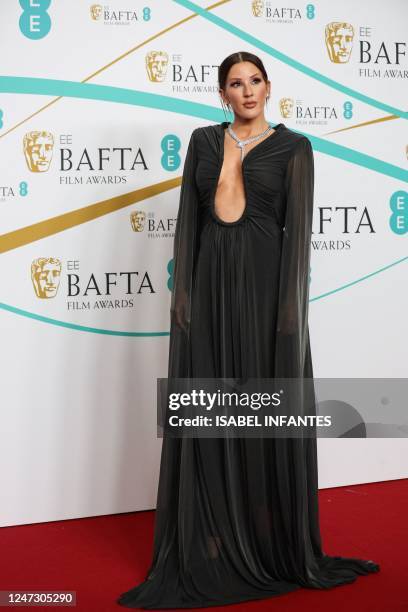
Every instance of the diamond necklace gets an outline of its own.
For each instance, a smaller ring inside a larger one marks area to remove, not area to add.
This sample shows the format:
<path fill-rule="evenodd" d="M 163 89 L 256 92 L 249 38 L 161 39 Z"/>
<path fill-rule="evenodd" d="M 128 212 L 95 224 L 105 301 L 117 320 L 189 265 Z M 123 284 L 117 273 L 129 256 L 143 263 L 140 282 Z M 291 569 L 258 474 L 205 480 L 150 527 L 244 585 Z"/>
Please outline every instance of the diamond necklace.
<path fill-rule="evenodd" d="M 250 137 L 244 140 L 240 139 L 235 133 L 230 124 L 227 129 L 232 138 L 238 143 L 235 145 L 241 149 L 241 163 L 243 159 L 244 147 L 245 145 L 258 140 L 272 130 L 272 125 L 269 124 L 268 128 L 261 133 L 261 134 Z"/>

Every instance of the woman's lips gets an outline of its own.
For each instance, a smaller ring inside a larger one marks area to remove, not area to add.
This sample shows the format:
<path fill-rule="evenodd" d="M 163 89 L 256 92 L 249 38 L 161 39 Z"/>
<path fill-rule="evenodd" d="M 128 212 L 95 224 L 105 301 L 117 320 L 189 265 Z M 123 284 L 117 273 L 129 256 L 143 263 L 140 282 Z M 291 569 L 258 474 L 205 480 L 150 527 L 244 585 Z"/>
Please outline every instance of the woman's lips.
<path fill-rule="evenodd" d="M 249 103 L 244 103 L 244 106 L 247 108 L 251 108 L 255 107 L 257 103 L 256 102 L 253 102 Z"/>

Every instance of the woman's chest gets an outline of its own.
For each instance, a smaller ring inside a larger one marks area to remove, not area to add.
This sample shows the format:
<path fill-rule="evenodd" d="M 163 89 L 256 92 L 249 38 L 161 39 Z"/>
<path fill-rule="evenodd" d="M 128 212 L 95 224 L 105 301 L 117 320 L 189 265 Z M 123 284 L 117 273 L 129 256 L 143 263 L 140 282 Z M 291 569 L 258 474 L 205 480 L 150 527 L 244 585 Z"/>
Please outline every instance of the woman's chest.
<path fill-rule="evenodd" d="M 268 150 L 260 153 L 251 150 L 242 162 L 237 163 L 228 159 L 224 159 L 221 152 L 208 150 L 198 152 L 195 176 L 196 183 L 201 200 L 205 202 L 209 198 L 214 197 L 217 187 L 222 184 L 223 190 L 232 192 L 242 190 L 240 185 L 248 198 L 273 198 L 274 194 L 281 193 L 284 187 L 284 180 L 286 165 L 285 161 L 280 155 Z"/>

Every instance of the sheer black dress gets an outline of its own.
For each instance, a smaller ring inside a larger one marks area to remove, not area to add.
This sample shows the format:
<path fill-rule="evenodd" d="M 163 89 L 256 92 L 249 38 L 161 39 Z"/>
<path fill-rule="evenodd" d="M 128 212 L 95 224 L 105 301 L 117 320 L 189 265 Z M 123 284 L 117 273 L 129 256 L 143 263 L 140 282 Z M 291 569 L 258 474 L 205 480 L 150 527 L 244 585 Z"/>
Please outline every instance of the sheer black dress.
<path fill-rule="evenodd" d="M 310 140 L 279 123 L 276 130 L 249 150 L 242 161 L 242 175 L 247 206 L 238 221 L 226 222 L 216 214 L 214 200 L 223 163 L 226 122 L 196 128 L 191 135 L 185 161 L 174 245 L 174 281 L 171 300 L 171 321 L 168 377 L 313 377 L 308 325 L 309 273 L 313 211 L 314 161 Z M 326 589 L 355 581 L 358 576 L 379 571 L 379 565 L 371 560 L 326 555 L 322 549 L 319 522 L 316 438 L 175 438 L 163 437 L 152 563 L 144 582 L 122 594 L 117 601 L 123 606 L 149 609 L 206 607 L 271 597 L 304 587 Z"/>

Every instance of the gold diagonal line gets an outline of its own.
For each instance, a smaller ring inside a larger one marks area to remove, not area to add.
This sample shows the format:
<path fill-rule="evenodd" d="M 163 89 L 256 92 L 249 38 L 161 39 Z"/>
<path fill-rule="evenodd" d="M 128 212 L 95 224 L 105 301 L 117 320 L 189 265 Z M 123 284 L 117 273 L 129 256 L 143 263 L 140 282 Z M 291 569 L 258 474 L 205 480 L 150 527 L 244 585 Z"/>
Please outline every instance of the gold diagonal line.
<path fill-rule="evenodd" d="M 116 58 L 87 77 L 79 82 L 84 83 L 90 80 L 95 76 L 99 74 L 130 54 L 169 31 L 198 16 L 196 12 L 187 17 L 155 34 Z M 394 115 L 368 121 L 353 125 L 326 133 L 325 136 L 337 133 L 375 124 L 384 121 L 394 120 L 400 118 Z M 54 99 L 33 113 L 16 124 L 0 135 L 0 139 L 16 129 L 35 116 L 51 106 L 61 99 L 64 96 L 59 96 Z M 207 7 L 207 11 L 211 10 L 232 0 L 221 0 Z"/>
<path fill-rule="evenodd" d="M 356 128 L 363 127 L 396 119 L 401 118 L 395 115 L 390 115 L 390 116 L 379 118 L 372 120 L 356 124 L 328 132 L 324 134 L 325 136 L 338 133 L 345 131 L 351 130 Z"/>
<path fill-rule="evenodd" d="M 79 82 L 85 83 L 109 68 L 121 60 L 159 37 L 198 16 L 197 12 L 186 17 L 172 25 L 167 27 L 138 44 L 94 72 Z M 5 137 L 5 136 L 19 127 L 32 118 L 51 106 L 64 97 L 65 96 L 59 96 L 40 108 L 36 111 L 16 124 L 0 135 L 0 139 Z M 206 10 L 208 11 L 218 7 L 232 0 L 219 0 L 219 1 L 209 6 Z"/>
<path fill-rule="evenodd" d="M 139 49 L 143 46 L 149 43 L 157 38 L 194 18 L 200 16 L 196 13 L 193 13 L 187 17 L 164 29 L 158 33 L 153 35 L 141 43 L 132 48 L 108 64 L 98 70 L 87 77 L 81 82 L 86 82 L 91 79 L 130 54 Z M 219 1 L 211 5 L 204 10 L 210 11 L 217 7 L 232 1 L 230 0 L 219 0 Z"/>
<path fill-rule="evenodd" d="M 42 107 L 38 110 L 34 112 L 30 115 L 19 122 L 0 135 L 0 139 L 5 137 L 5 136 L 19 127 L 44 110 L 52 105 L 60 99 L 61 99 L 61 96 L 59 96 Z"/>
<path fill-rule="evenodd" d="M 0 236 L 0 253 L 8 251 L 86 222 L 167 190 L 179 186 L 181 181 L 181 177 L 177 179 L 172 179 L 119 196 L 64 214 Z M 196 12 L 155 34 L 116 58 L 79 82 L 85 83 L 145 45 L 182 24 L 198 16 Z M 0 136 L 3 137 L 60 100 L 64 96 L 59 96 L 10 128 Z M 328 132 L 327 135 L 398 118 L 393 115 L 388 117 L 381 118 Z M 209 6 L 206 10 L 211 10 L 232 0 L 221 0 Z"/>
<path fill-rule="evenodd" d="M 80 209 L 74 210 L 7 233 L 0 236 L 0 253 L 4 253 L 66 230 L 77 226 L 105 215 L 119 210 L 133 204 L 175 188 L 181 184 L 181 177 L 177 177 L 145 187 L 89 205 Z"/>

